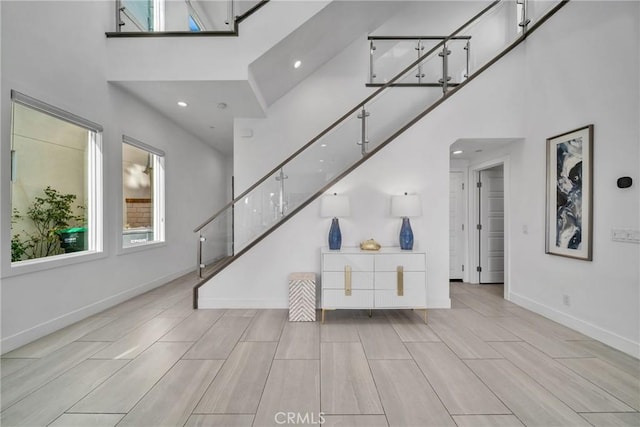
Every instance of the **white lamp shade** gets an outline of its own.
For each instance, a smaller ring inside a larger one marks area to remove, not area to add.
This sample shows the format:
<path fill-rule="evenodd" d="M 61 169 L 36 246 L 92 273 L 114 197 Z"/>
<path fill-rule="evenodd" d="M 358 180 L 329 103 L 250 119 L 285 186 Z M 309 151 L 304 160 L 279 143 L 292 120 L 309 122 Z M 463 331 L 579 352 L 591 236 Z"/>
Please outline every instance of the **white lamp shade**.
<path fill-rule="evenodd" d="M 350 204 L 348 196 L 329 195 L 325 196 L 321 199 L 321 217 L 346 217 L 350 216 Z"/>
<path fill-rule="evenodd" d="M 391 215 L 395 217 L 414 217 L 421 216 L 422 212 L 422 207 L 419 195 L 400 195 L 398 196 L 392 196 L 391 203 Z"/>

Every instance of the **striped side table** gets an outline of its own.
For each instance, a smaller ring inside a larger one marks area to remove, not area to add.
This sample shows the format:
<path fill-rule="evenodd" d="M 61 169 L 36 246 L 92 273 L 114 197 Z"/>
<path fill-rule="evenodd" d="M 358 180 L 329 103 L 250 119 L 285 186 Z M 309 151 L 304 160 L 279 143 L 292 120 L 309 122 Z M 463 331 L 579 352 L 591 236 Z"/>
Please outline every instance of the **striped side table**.
<path fill-rule="evenodd" d="M 289 277 L 289 321 L 316 321 L 316 273 L 292 273 Z"/>

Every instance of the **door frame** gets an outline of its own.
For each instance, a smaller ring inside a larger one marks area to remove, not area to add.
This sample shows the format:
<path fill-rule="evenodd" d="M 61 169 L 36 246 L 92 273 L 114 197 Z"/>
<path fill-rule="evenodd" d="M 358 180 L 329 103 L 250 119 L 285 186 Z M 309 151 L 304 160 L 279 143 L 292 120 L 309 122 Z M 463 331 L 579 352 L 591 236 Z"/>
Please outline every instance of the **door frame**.
<path fill-rule="evenodd" d="M 468 192 L 469 199 L 468 222 L 467 245 L 469 261 L 479 259 L 479 242 L 477 230 L 475 226 L 477 223 L 477 214 L 479 211 L 479 204 L 478 193 L 475 189 L 479 178 L 479 172 L 496 166 L 503 165 L 504 175 L 504 290 L 504 298 L 509 301 L 511 277 L 511 267 L 510 256 L 511 240 L 510 233 L 511 227 L 510 176 L 510 160 L 508 155 L 476 163 L 469 164 L 468 183 L 468 188 L 475 190 Z M 470 265 L 468 269 L 468 282 L 474 284 L 480 284 L 479 275 L 475 267 Z M 472 264 L 476 264 L 475 260 Z"/>
<path fill-rule="evenodd" d="M 462 181 L 465 185 L 462 195 L 462 209 L 461 214 L 465 229 L 462 234 L 462 239 L 461 256 L 464 267 L 463 276 L 463 282 L 469 282 L 469 273 L 471 269 L 468 249 L 469 245 L 468 236 L 470 224 L 468 212 L 469 194 L 469 167 L 451 167 L 449 173 L 455 172 L 456 173 L 462 173 Z"/>

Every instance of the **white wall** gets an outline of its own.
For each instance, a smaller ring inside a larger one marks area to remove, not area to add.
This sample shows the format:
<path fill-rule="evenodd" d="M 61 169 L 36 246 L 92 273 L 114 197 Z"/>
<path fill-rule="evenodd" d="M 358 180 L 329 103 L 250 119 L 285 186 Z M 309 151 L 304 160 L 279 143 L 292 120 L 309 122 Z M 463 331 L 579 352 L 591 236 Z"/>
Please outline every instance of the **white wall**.
<path fill-rule="evenodd" d="M 456 1 L 413 1 L 398 14 L 392 17 L 385 23 L 375 30 L 371 35 L 382 36 L 446 36 L 488 5 L 490 2 L 486 0 Z"/>
<path fill-rule="evenodd" d="M 344 246 L 354 246 L 361 240 L 374 237 L 384 245 L 395 244 L 398 220 L 388 217 L 388 196 L 408 191 L 422 194 L 424 216 L 412 221 L 418 248 L 427 250 L 428 266 L 429 307 L 448 306 L 448 228 L 448 198 L 449 144 L 460 138 L 523 138 L 509 149 L 511 191 L 508 205 L 510 261 L 506 272 L 511 288 L 509 299 L 638 357 L 639 329 L 639 245 L 610 241 L 611 228 L 640 228 L 638 184 L 627 190 L 616 189 L 615 179 L 628 174 L 638 182 L 639 136 L 638 119 L 640 115 L 638 77 L 639 4 L 635 2 L 571 2 L 525 43 L 403 135 L 392 144 L 339 183 L 334 191 L 351 196 L 353 210 L 351 218 L 341 220 Z M 319 248 L 325 245 L 329 220 L 320 218 L 316 201 L 199 290 L 201 307 L 232 306 L 287 307 L 286 276 L 293 271 L 319 271 Z M 586 262 L 544 254 L 545 172 L 545 138 L 591 123 L 595 124 L 594 181 L 594 261 Z M 571 307 L 562 306 L 562 293 L 571 296 Z M 528 234 L 523 234 L 522 225 L 527 225 Z M 615 74 L 615 83 L 608 83 Z"/>
<path fill-rule="evenodd" d="M 513 265 L 512 298 L 517 302 L 639 357 L 640 327 L 639 261 L 640 245 L 611 241 L 611 228 L 640 229 L 639 185 L 640 129 L 639 46 L 640 4 L 636 2 L 608 2 L 572 2 L 529 40 L 526 46 L 526 86 L 521 95 L 527 100 L 526 117 L 526 140 L 524 144 L 517 144 L 511 157 L 513 170 L 519 172 L 513 179 L 513 218 L 519 218 L 512 225 L 513 246 L 512 261 Z M 594 124 L 593 262 L 582 261 L 544 254 L 545 230 L 544 208 L 545 198 L 545 139 L 589 124 Z M 621 176 L 632 176 L 635 185 L 628 189 L 617 189 L 615 180 Z M 562 304 L 562 294 L 570 296 L 571 304 L 568 308 Z M 521 225 L 528 225 L 529 234 L 523 234 Z"/>
<path fill-rule="evenodd" d="M 196 244 L 192 229 L 226 200 L 227 159 L 191 135 L 119 89 L 108 84 L 105 77 L 105 31 L 110 30 L 113 2 L 44 2 L 2 2 L 2 74 L 0 97 L 2 144 L 0 148 L 0 164 L 8 165 L 10 146 L 10 90 L 14 89 L 103 125 L 104 189 L 104 252 L 96 257 L 87 257 L 66 265 L 19 275 L 9 266 L 10 192 L 8 167 L 1 169 L 2 291 L 2 352 L 7 351 L 171 279 L 194 268 Z M 147 249 L 121 252 L 122 212 L 122 133 L 166 151 L 166 244 Z"/>

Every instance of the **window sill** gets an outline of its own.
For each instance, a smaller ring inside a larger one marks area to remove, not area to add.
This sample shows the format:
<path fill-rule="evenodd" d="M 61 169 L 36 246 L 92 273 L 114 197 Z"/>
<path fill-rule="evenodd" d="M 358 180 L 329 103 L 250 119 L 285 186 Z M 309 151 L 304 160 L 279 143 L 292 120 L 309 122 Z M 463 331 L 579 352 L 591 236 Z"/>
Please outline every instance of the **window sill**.
<path fill-rule="evenodd" d="M 106 253 L 102 251 L 84 251 L 79 253 L 66 254 L 13 263 L 7 269 L 3 268 L 2 278 L 6 278 L 26 274 L 58 268 L 100 259 L 108 257 Z"/>
<path fill-rule="evenodd" d="M 117 254 L 118 256 L 122 255 L 126 255 L 130 253 L 133 253 L 164 247 L 167 245 L 166 241 L 153 241 L 155 242 L 150 242 L 142 244 L 132 246 L 128 247 L 119 247 Z"/>

